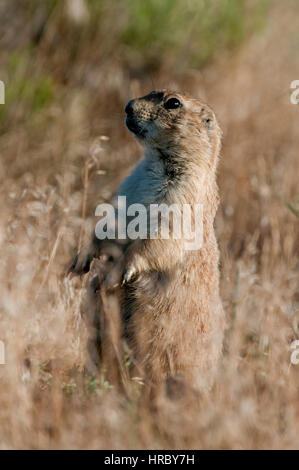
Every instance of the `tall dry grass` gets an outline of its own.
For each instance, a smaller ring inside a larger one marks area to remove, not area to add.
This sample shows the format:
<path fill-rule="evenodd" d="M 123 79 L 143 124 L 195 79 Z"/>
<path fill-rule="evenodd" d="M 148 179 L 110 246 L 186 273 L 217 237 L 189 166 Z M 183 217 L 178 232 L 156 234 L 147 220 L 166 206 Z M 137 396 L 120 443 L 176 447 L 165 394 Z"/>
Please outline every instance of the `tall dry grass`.
<path fill-rule="evenodd" d="M 299 366 L 290 364 L 290 345 L 299 335 L 299 303 L 298 220 L 285 203 L 298 204 L 298 131 L 299 109 L 289 101 L 289 83 L 299 78 L 298 37 L 299 18 L 296 14 L 296 3 L 290 0 L 283 5 L 274 2 L 264 30 L 254 35 L 234 54 L 224 52 L 205 68 L 180 70 L 166 59 L 153 74 L 127 69 L 117 57 L 106 54 L 96 41 L 83 43 L 73 60 L 71 46 L 80 29 L 63 28 L 60 8 L 53 11 L 35 51 L 15 54 L 8 46 L 21 39 L 12 34 L 10 26 L 1 37 L 1 79 L 18 83 L 32 77 L 33 91 L 28 88 L 25 94 L 32 107 L 12 98 L 1 123 L 0 198 L 1 215 L 0 230 L 0 337 L 6 348 L 6 365 L 0 365 L 0 448 L 117 448 L 121 449 L 142 448 L 298 448 L 299 424 Z M 92 225 L 92 215 L 97 204 L 109 198 L 140 156 L 140 150 L 124 129 L 122 108 L 128 99 L 156 88 L 168 86 L 185 90 L 204 99 L 213 106 L 225 131 L 219 177 L 222 203 L 217 217 L 216 226 L 221 252 L 221 288 L 227 319 L 227 329 L 223 357 L 214 389 L 195 403 L 189 399 L 170 401 L 161 396 L 155 408 L 149 406 L 144 385 L 133 379 L 126 379 L 124 394 L 107 380 L 107 373 L 102 367 L 94 377 L 85 371 L 87 330 L 81 310 L 87 280 L 70 280 L 63 277 L 65 267 L 78 245 L 82 223 L 83 199 L 86 195 L 85 235 Z M 15 25 L 24 41 L 29 29 L 14 12 Z"/>

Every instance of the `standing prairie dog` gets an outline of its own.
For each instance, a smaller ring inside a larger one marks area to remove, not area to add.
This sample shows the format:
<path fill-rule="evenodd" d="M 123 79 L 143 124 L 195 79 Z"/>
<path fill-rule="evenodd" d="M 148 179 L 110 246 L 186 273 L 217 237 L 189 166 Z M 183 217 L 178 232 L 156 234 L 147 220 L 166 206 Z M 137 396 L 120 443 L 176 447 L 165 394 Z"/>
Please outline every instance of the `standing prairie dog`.
<path fill-rule="evenodd" d="M 152 92 L 144 97 L 129 101 L 125 107 L 127 128 L 145 149 L 144 158 L 120 187 L 117 196 L 126 196 L 128 206 L 136 203 L 143 204 L 147 209 L 153 204 L 202 206 L 203 234 L 201 249 L 186 250 L 186 239 L 163 238 L 126 240 L 122 246 L 124 250 L 121 286 L 122 298 L 122 310 L 127 333 L 136 360 L 148 380 L 152 383 L 160 383 L 169 378 L 182 376 L 187 383 L 199 389 L 208 387 L 212 384 L 218 360 L 221 356 L 224 326 L 223 310 L 219 294 L 219 254 L 213 225 L 219 199 L 216 181 L 216 170 L 221 142 L 221 132 L 212 109 L 200 101 L 177 92 L 165 90 Z M 100 255 L 105 244 L 94 237 L 92 243 L 75 257 L 71 270 L 76 273 L 88 272 L 92 257 Z M 115 241 L 115 246 L 121 246 Z"/>

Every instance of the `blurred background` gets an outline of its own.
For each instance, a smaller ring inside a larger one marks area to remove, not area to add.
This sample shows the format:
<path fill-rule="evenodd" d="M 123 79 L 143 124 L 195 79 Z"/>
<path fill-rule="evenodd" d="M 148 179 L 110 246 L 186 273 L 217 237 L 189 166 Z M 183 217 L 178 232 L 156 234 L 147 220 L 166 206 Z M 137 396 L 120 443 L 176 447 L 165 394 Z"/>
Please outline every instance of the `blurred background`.
<path fill-rule="evenodd" d="M 299 198 L 298 180 L 299 108 L 290 102 L 291 82 L 299 78 L 299 13 L 297 0 L 139 0 L 0 0 L 0 78 L 5 84 L 5 105 L 0 105 L 0 340 L 5 344 L 6 364 L 0 366 L 0 448 L 298 448 L 299 422 L 299 367 L 290 363 L 290 345 L 299 335 L 299 295 L 298 232 Z M 124 128 L 124 106 L 127 100 L 161 88 L 179 89 L 208 102 L 216 112 L 224 133 L 219 175 L 221 205 L 215 222 L 221 253 L 221 288 L 227 319 L 227 328 L 223 360 L 215 388 L 198 406 L 189 402 L 169 403 L 165 401 L 154 418 L 142 398 L 142 383 L 128 379 L 125 397 L 118 393 L 103 369 L 93 377 L 84 372 L 87 331 L 80 310 L 86 281 L 63 279 L 63 271 L 78 247 L 89 234 L 96 205 L 111 198 L 121 181 L 141 157 L 141 150 Z"/>

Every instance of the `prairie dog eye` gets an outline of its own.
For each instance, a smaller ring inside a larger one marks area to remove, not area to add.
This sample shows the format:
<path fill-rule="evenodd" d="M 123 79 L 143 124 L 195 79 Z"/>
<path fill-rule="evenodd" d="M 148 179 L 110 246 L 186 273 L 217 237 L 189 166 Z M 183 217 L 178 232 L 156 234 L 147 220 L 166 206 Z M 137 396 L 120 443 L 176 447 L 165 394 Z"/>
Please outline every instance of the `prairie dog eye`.
<path fill-rule="evenodd" d="M 167 109 L 175 109 L 181 106 L 181 102 L 176 98 L 171 98 L 165 102 L 164 107 Z"/>

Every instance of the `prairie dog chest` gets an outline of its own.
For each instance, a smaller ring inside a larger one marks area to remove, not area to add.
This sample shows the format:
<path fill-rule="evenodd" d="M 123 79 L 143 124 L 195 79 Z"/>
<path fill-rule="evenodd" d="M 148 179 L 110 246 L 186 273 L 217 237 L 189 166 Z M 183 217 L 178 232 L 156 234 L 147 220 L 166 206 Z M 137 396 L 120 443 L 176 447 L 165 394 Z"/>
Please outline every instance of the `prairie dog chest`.
<path fill-rule="evenodd" d="M 152 157 L 148 157 L 143 160 L 137 166 L 121 185 L 116 196 L 126 196 L 127 200 L 127 206 L 138 203 L 147 206 L 150 204 L 159 203 L 165 194 L 167 188 L 168 182 L 163 162 Z"/>

